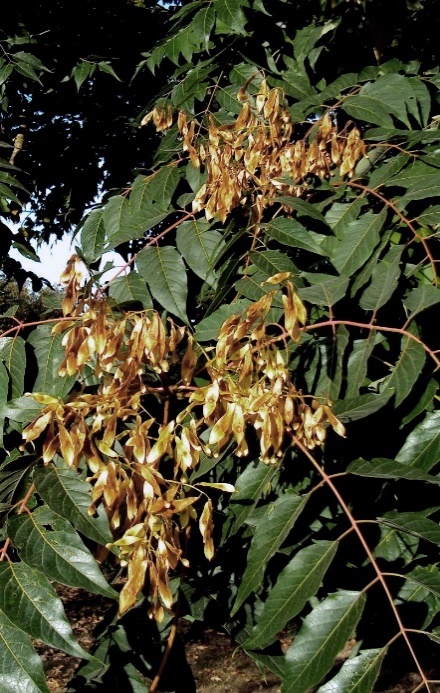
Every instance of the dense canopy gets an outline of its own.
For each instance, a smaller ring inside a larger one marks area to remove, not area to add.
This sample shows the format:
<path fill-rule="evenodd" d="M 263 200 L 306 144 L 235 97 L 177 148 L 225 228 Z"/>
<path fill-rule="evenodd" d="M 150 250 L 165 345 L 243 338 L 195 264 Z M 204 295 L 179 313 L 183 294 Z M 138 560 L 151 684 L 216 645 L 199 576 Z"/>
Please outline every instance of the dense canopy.
<path fill-rule="evenodd" d="M 385 690 L 408 669 L 418 690 L 433 691 L 440 674 L 435 663 L 440 609 L 438 477 L 440 456 L 439 367 L 440 64 L 437 2 L 208 0 L 175 5 L 122 4 L 119 13 L 106 5 L 84 3 L 84 25 L 56 2 L 50 15 L 21 15 L 19 2 L 4 33 L 5 143 L 20 135 L 1 162 L 3 216 L 22 223 L 18 237 L 5 228 L 4 263 L 12 239 L 30 253 L 29 238 L 75 230 L 78 249 L 62 276 L 63 293 L 45 292 L 43 318 L 25 326 L 12 312 L 0 343 L 0 420 L 5 451 L 0 467 L 0 507 L 5 523 L 0 580 L 0 635 L 20 644 L 24 657 L 17 662 L 5 646 L 4 660 L 17 683 L 47 693 L 41 662 L 32 654 L 31 637 L 87 660 L 72 633 L 51 582 L 75 586 L 115 600 L 93 654 L 72 682 L 73 690 L 117 685 L 126 691 L 193 690 L 194 683 L 166 676 L 182 670 L 177 632 L 180 617 L 224 628 L 258 665 L 279 675 L 283 693 Z M 120 250 L 127 263 L 116 278 L 103 286 L 100 263 L 107 250 Z M 10 37 L 29 33 L 25 45 Z"/>

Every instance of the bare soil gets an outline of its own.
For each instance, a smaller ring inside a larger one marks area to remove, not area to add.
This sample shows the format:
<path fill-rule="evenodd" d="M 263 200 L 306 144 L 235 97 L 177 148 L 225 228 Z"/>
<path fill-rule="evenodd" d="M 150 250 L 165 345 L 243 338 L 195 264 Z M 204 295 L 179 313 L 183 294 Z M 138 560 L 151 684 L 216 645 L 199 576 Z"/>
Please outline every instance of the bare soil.
<path fill-rule="evenodd" d="M 255 693 L 259 691 L 267 693 L 281 693 L 280 680 L 269 671 L 263 674 L 247 655 L 233 643 L 227 634 L 208 628 L 202 628 L 195 633 L 184 621 L 181 631 L 182 638 L 185 642 L 185 649 L 188 662 L 195 678 L 197 693 Z M 104 617 L 109 602 L 101 597 L 89 594 L 81 590 L 60 586 L 57 590 L 64 604 L 67 616 L 73 626 L 74 634 L 83 648 L 89 651 L 94 644 L 94 631 Z M 69 683 L 80 663 L 77 659 L 36 641 L 36 650 L 42 658 L 48 685 L 52 693 L 65 693 Z M 418 688 L 420 677 L 416 673 L 408 675 L 391 687 L 378 687 L 375 693 L 410 693 Z M 340 657 L 345 658 L 349 655 L 350 646 Z M 439 685 L 432 693 L 440 693 Z M 284 648 L 291 643 L 287 637 Z"/>

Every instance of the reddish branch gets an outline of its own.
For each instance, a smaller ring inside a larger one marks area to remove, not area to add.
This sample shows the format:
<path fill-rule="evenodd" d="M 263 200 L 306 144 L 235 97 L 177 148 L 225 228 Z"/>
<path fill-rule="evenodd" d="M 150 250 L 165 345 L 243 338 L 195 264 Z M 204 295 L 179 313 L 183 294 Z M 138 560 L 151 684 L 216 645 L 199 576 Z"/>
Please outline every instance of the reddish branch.
<path fill-rule="evenodd" d="M 350 509 L 346 503 L 330 477 L 318 463 L 309 451 L 297 438 L 293 436 L 293 440 L 295 444 L 307 458 L 333 493 L 342 509 L 345 513 L 353 530 L 356 534 L 368 557 L 380 583 L 386 595 L 395 618 L 400 632 L 405 641 L 414 661 L 422 680 L 422 685 L 425 686 L 428 693 L 431 691 L 429 682 L 417 658 L 416 654 L 409 638 L 407 629 L 404 626 L 387 583 L 385 577 L 378 564 L 358 525 L 358 521 L 353 516 Z"/>
<path fill-rule="evenodd" d="M 436 356 L 436 352 L 430 349 L 421 339 L 414 335 L 404 328 L 390 327 L 376 325 L 369 323 L 363 323 L 347 320 L 338 320 L 332 319 L 310 325 L 304 326 L 300 331 L 309 332 L 318 328 L 327 327 L 331 327 L 342 324 L 342 325 L 355 327 L 363 329 L 373 330 L 381 332 L 388 332 L 400 334 L 407 337 L 420 345 L 436 364 L 436 367 L 440 369 L 440 359 Z"/>

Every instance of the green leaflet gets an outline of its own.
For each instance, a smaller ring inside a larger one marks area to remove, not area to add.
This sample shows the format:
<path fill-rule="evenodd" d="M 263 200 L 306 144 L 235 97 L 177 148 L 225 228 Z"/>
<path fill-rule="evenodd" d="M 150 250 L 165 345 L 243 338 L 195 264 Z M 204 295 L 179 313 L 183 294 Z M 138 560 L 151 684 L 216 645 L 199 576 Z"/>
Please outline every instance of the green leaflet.
<path fill-rule="evenodd" d="M 388 376 L 384 382 L 384 388 L 394 388 L 396 406 L 399 406 L 406 398 L 411 393 L 411 389 L 419 377 L 426 359 L 426 353 L 422 345 L 415 341 L 409 336 L 403 336 L 401 343 L 401 353 L 397 362 L 390 376 Z"/>
<path fill-rule="evenodd" d="M 250 251 L 250 259 L 253 264 L 256 267 L 268 277 L 272 276 L 280 272 L 291 272 L 294 276 L 298 271 L 293 263 L 287 255 L 277 250 L 269 250 L 260 252 Z"/>
<path fill-rule="evenodd" d="M 436 597 L 440 597 L 440 571 L 434 566 L 425 567 L 423 566 L 417 566 L 410 572 L 404 575 L 405 579 L 417 586 L 432 592 Z"/>
<path fill-rule="evenodd" d="M 435 476 L 426 474 L 418 469 L 394 460 L 383 458 L 375 458 L 370 461 L 360 459 L 351 463 L 347 469 L 347 473 L 368 477 L 390 479 L 404 479 L 412 481 L 422 481 L 437 485 L 440 484 L 440 478 Z"/>
<path fill-rule="evenodd" d="M 18 197 L 14 194 L 10 188 L 2 183 L 0 183 L 0 199 L 2 198 L 8 201 L 12 201 L 15 202 L 20 205 L 20 201 Z"/>
<path fill-rule="evenodd" d="M 242 7 L 248 6 L 248 2 L 245 0 L 214 0 L 213 4 L 217 17 L 217 21 L 220 21 L 222 25 L 222 30 L 228 33 L 245 34 L 245 18 Z"/>
<path fill-rule="evenodd" d="M 111 197 L 104 207 L 102 219 L 105 230 L 106 239 L 108 243 L 106 249 L 114 248 L 123 243 L 134 239 L 141 238 L 168 215 L 170 211 L 169 206 L 180 178 L 180 172 L 174 167 L 163 167 L 157 172 L 148 176 L 138 176 L 133 183 L 129 198 L 122 195 Z"/>
<path fill-rule="evenodd" d="M 231 304 L 224 304 L 217 310 L 199 322 L 196 327 L 195 337 L 196 341 L 203 342 L 217 339 L 221 326 L 226 319 L 232 315 L 241 315 L 249 305 L 250 301 L 246 299 L 241 299 Z"/>
<path fill-rule="evenodd" d="M 383 76 L 365 85 L 357 96 L 350 96 L 342 103 L 342 107 L 350 116 L 386 127 L 394 127 L 393 118 L 402 121 L 407 127 L 411 127 L 410 115 L 421 127 L 426 125 L 430 109 L 430 97 L 427 89 L 420 79 L 392 73 Z"/>
<path fill-rule="evenodd" d="M 306 693 L 310 687 L 319 682 L 332 666 L 336 655 L 342 650 L 357 624 L 361 616 L 365 602 L 365 595 L 359 592 L 341 591 L 329 596 L 315 608 L 305 619 L 293 643 L 286 654 L 286 673 L 282 688 L 282 693 Z"/>
<path fill-rule="evenodd" d="M 267 465 L 257 461 L 253 464 L 248 465 L 235 482 L 236 493 L 232 496 L 228 506 L 228 517 L 223 529 L 222 543 L 244 526 L 247 519 L 252 513 L 257 503 L 261 497 L 270 487 L 271 482 L 277 470 L 275 466 Z"/>
<path fill-rule="evenodd" d="M 199 46 L 203 46 L 207 51 L 209 43 L 209 39 L 215 22 L 215 11 L 211 4 L 198 11 L 192 21 L 190 27 L 193 39 Z"/>
<path fill-rule="evenodd" d="M 29 476 L 35 462 L 35 456 L 21 453 L 15 448 L 5 459 L 0 466 L 0 503 L 4 502 L 9 503 L 15 500 L 19 497 L 20 490 L 23 490 L 26 479 Z"/>
<path fill-rule="evenodd" d="M 372 212 L 368 212 L 346 226 L 340 230 L 338 238 L 328 238 L 323 242 L 323 246 L 330 256 L 333 264 L 341 276 L 346 277 L 350 277 L 363 266 L 374 250 L 380 239 L 380 232 L 385 222 L 387 212 L 385 208 L 381 213 L 375 214 Z"/>
<path fill-rule="evenodd" d="M 269 507 L 257 526 L 251 546 L 248 553 L 247 565 L 237 595 L 236 600 L 231 611 L 231 617 L 235 614 L 246 599 L 261 583 L 265 567 L 267 563 L 284 541 L 307 502 L 308 496 L 301 497 L 290 493 L 284 493 Z"/>
<path fill-rule="evenodd" d="M 347 203 L 334 202 L 326 213 L 325 218 L 326 222 L 332 229 L 335 236 L 339 238 L 343 238 L 349 228 L 349 224 L 357 219 L 364 203 L 362 199 L 358 197 L 353 202 Z"/>
<path fill-rule="evenodd" d="M 403 302 L 405 307 L 409 312 L 411 320 L 413 318 L 419 313 L 435 305 L 440 302 L 440 288 L 430 285 L 422 285 L 410 291 L 406 296 Z"/>
<path fill-rule="evenodd" d="M 140 213 L 133 215 L 130 214 L 130 204 L 127 198 L 120 195 L 110 198 L 103 211 L 103 223 L 105 230 L 105 234 L 107 241 L 107 249 L 115 248 L 122 243 L 143 236 L 148 227 L 144 222 L 144 218 Z"/>
<path fill-rule="evenodd" d="M 42 405 L 37 403 L 31 395 L 23 395 L 23 396 L 6 403 L 0 410 L 0 415 L 4 416 L 16 422 L 26 424 L 37 418 L 42 409 Z"/>
<path fill-rule="evenodd" d="M 434 408 L 434 398 L 437 392 L 438 386 L 437 382 L 434 378 L 430 378 L 425 390 L 416 403 L 412 410 L 402 419 L 401 428 L 405 426 L 420 414 L 426 410 L 430 410 Z"/>
<path fill-rule="evenodd" d="M 348 97 L 343 104 L 343 109 L 351 116 L 359 120 L 375 124 L 384 128 L 393 128 L 394 123 L 388 109 L 374 98 L 366 94 L 358 94 L 360 95 Z"/>
<path fill-rule="evenodd" d="M 359 305 L 365 310 L 370 310 L 377 311 L 389 300 L 397 287 L 397 282 L 401 273 L 399 265 L 399 260 L 404 246 L 394 246 L 389 251 L 379 262 L 375 267 L 372 273 L 371 282 L 360 298 Z"/>
<path fill-rule="evenodd" d="M 432 206 L 428 206 L 417 218 L 419 224 L 422 224 L 428 226 L 438 226 L 440 217 L 440 205 L 436 205 Z"/>
<path fill-rule="evenodd" d="M 405 207 L 407 203 L 416 200 L 422 200 L 426 198 L 438 197 L 440 194 L 440 172 L 436 171 L 438 173 L 425 176 L 415 180 L 408 187 L 405 195 L 399 199 L 399 208 L 401 209 Z"/>
<path fill-rule="evenodd" d="M 440 611 L 440 576 L 438 568 L 432 564 L 428 566 L 417 566 L 411 572 L 404 575 L 405 581 L 398 594 L 398 599 L 403 601 L 423 603 L 428 607 L 426 616 L 422 626 L 423 629 L 427 628 L 431 623 L 433 619 Z"/>
<path fill-rule="evenodd" d="M 168 209 L 177 186 L 180 179 L 180 171 L 174 166 L 166 166 L 161 168 L 156 172 L 148 176 L 138 176 L 135 180 L 132 187 L 130 195 L 130 209 L 131 213 L 142 212 L 145 218 L 157 216 Z"/>
<path fill-rule="evenodd" d="M 347 328 L 343 325 L 338 325 L 332 338 L 321 338 L 311 346 L 310 352 L 314 347 L 314 354 L 310 362 L 307 374 L 304 375 L 309 389 L 314 391 L 316 395 L 329 396 L 333 400 L 338 399 L 343 377 L 343 373 L 344 355 L 349 342 L 349 334 Z"/>
<path fill-rule="evenodd" d="M 361 389 L 365 384 L 368 368 L 368 362 L 374 347 L 377 340 L 377 335 L 371 330 L 365 339 L 355 340 L 348 360 L 347 375 L 347 380 L 346 399 L 358 397 Z"/>
<path fill-rule="evenodd" d="M 211 224 L 203 220 L 195 220 L 181 223 L 178 228 L 176 234 L 176 244 L 178 250 L 188 265 L 194 272 L 199 277 L 211 286 L 216 285 L 216 277 L 214 272 L 215 260 L 218 255 L 224 246 L 223 235 L 218 231 L 210 229 Z"/>
<path fill-rule="evenodd" d="M 319 244 L 323 237 L 316 233 L 308 230 L 295 219 L 283 217 L 279 217 L 266 224 L 262 225 L 267 235 L 282 244 L 292 248 L 300 248 L 319 255 L 325 255 L 327 254 Z"/>
<path fill-rule="evenodd" d="M 42 572 L 50 579 L 72 587 L 80 587 L 94 593 L 113 598 L 118 595 L 106 582 L 93 556 L 85 546 L 69 522 L 45 506 L 41 506 L 32 513 L 13 517 L 8 523 L 8 531 L 14 544 L 17 548 L 23 561 Z"/>
<path fill-rule="evenodd" d="M 338 25 L 339 21 L 328 21 L 323 24 L 317 26 L 313 23 L 297 31 L 295 38 L 293 42 L 294 46 L 295 57 L 302 66 L 307 57 L 310 65 L 313 70 L 316 61 L 322 49 L 323 48 L 314 48 L 322 36 L 333 30 Z"/>
<path fill-rule="evenodd" d="M 310 272 L 303 275 L 309 281 L 313 282 L 312 286 L 297 289 L 301 299 L 317 305 L 332 307 L 334 305 L 346 295 L 350 279 L 343 277 L 333 277 L 330 275 L 314 275 Z"/>
<path fill-rule="evenodd" d="M 0 608 L 16 626 L 34 638 L 76 657 L 89 658 L 89 656 L 75 640 L 70 624 L 65 616 L 63 604 L 48 579 L 40 572 L 22 562 L 18 563 L 5 562 L 0 564 Z"/>
<path fill-rule="evenodd" d="M 367 261 L 358 273 L 351 286 L 350 297 L 356 297 L 358 291 L 371 281 L 374 270 L 378 271 L 377 268 L 380 264 L 382 255 L 390 240 L 390 235 L 388 231 L 385 231 L 382 235 L 380 241 Z"/>
<path fill-rule="evenodd" d="M 4 364 L 9 374 L 11 382 L 10 397 L 14 399 L 21 396 L 23 393 L 26 363 L 25 342 L 21 336 L 0 338 L 0 359 Z M 4 391 L 7 396 L 8 387 Z"/>
<path fill-rule="evenodd" d="M 440 545 L 440 527 L 437 522 L 430 520 L 423 513 L 417 512 L 398 513 L 397 511 L 391 511 L 383 517 L 377 519 L 378 521 L 395 529 L 409 534 L 415 537 Z"/>
<path fill-rule="evenodd" d="M 107 516 L 103 510 L 97 514 L 97 517 L 90 516 L 88 512 L 92 502 L 90 484 L 81 478 L 76 470 L 65 468 L 62 461 L 58 467 L 53 465 L 36 468 L 33 479 L 38 493 L 52 510 L 71 522 L 78 531 L 89 538 L 104 546 L 113 540 L 112 534 L 110 530 Z"/>
<path fill-rule="evenodd" d="M 286 623 L 300 613 L 309 598 L 314 596 L 321 584 L 323 578 L 337 551 L 338 542 L 319 541 L 298 552 L 281 572 L 265 603 L 256 625 L 251 635 L 243 644 L 244 649 L 255 649 L 264 647 L 274 640 L 278 632 L 282 630 Z"/>
<path fill-rule="evenodd" d="M 78 93 L 82 85 L 91 74 L 94 66 L 90 61 L 83 60 L 74 67 L 72 71 L 72 75 L 74 79 Z"/>
<path fill-rule="evenodd" d="M 3 65 L 0 68 L 0 85 L 4 84 L 13 71 L 13 67 L 12 64 L 8 63 Z"/>
<path fill-rule="evenodd" d="M 326 220 L 316 206 L 302 199 L 288 196 L 280 196 L 275 199 L 275 201 L 285 206 L 288 206 L 297 212 L 298 217 L 304 216 L 319 221 L 327 226 Z"/>
<path fill-rule="evenodd" d="M 0 611 L 0 688 L 3 693 L 16 693 L 23 690 L 27 693 L 50 693 L 45 680 L 42 661 L 33 649 L 30 637 L 12 623 L 2 611 Z"/>
<path fill-rule="evenodd" d="M 393 389 L 388 389 L 379 394 L 367 394 L 352 398 L 338 401 L 334 405 L 333 410 L 334 414 L 343 422 L 354 421 L 365 417 L 376 412 L 386 405 L 390 399 L 394 391 Z"/>
<path fill-rule="evenodd" d="M 318 689 L 317 693 L 372 693 L 384 657 L 387 649 L 383 649 L 373 649 L 361 651 L 360 654 L 345 661 L 341 668 L 335 677 Z"/>
<path fill-rule="evenodd" d="M 75 376 L 70 376 L 62 377 L 58 375 L 58 370 L 62 360 L 65 356 L 65 351 L 61 343 L 64 335 L 56 334 L 52 335 L 52 325 L 49 324 L 40 325 L 28 336 L 28 342 L 34 347 L 35 353 L 38 363 L 38 375 L 33 387 L 33 391 L 51 395 L 55 397 L 59 397 L 63 399 L 69 392 L 76 378 Z"/>
<path fill-rule="evenodd" d="M 103 208 L 92 210 L 87 216 L 81 230 L 81 238 L 80 243 L 83 256 L 89 264 L 99 259 L 105 251 L 106 245 L 106 239 L 105 226 L 103 216 L 104 212 Z"/>
<path fill-rule="evenodd" d="M 5 367 L 1 361 L 0 364 L 0 445 L 3 446 L 3 431 L 6 413 L 5 412 L 5 408 L 8 396 L 9 375 Z"/>
<path fill-rule="evenodd" d="M 384 184 L 392 177 L 401 171 L 401 169 L 408 164 L 408 157 L 402 153 L 397 156 L 395 156 L 388 161 L 376 167 L 369 180 L 369 187 L 376 188 Z M 383 156 L 383 149 L 378 147 L 379 151 Z"/>
<path fill-rule="evenodd" d="M 386 525 L 380 525 L 380 539 L 373 551 L 376 558 L 382 558 L 391 563 L 395 561 L 403 561 L 407 564 L 413 560 L 417 554 L 419 543 L 419 539 L 415 536 L 400 533 Z"/>
<path fill-rule="evenodd" d="M 235 288 L 238 294 L 252 301 L 257 301 L 264 295 L 270 292 L 274 288 L 273 285 L 263 284 L 268 276 L 265 272 L 257 271 L 255 266 L 251 266 L 247 275 L 235 283 Z M 282 309 L 282 301 L 280 296 L 275 296 L 272 302 L 273 308 L 277 308 Z M 281 314 L 280 315 L 276 320 L 277 322 Z"/>
<path fill-rule="evenodd" d="M 160 247 L 156 246 L 143 249 L 138 255 L 136 262 L 139 273 L 146 281 L 154 298 L 163 308 L 181 319 L 184 323 L 188 324 L 187 309 L 187 297 L 188 293 L 186 271 L 182 258 L 176 249 L 170 246 Z"/>
<path fill-rule="evenodd" d="M 419 423 L 409 435 L 403 446 L 396 456 L 396 460 L 400 462 L 414 467 L 423 472 L 428 472 L 437 464 L 440 458 L 440 411 L 435 411 L 426 415 L 423 421 Z"/>
<path fill-rule="evenodd" d="M 137 272 L 133 271 L 111 282 L 109 289 L 109 296 L 115 301 L 118 306 L 127 307 L 134 303 L 141 303 L 144 309 L 148 309 L 153 307 L 151 296 L 147 288 L 146 283 Z"/>
<path fill-rule="evenodd" d="M 179 60 L 181 53 L 184 57 L 189 62 L 192 58 L 193 50 L 197 47 L 191 32 L 190 27 L 184 27 L 166 41 L 164 45 L 164 53 L 176 66 L 179 65 Z"/>
<path fill-rule="evenodd" d="M 202 101 L 206 94 L 208 83 L 204 81 L 211 71 L 211 66 L 205 67 L 203 64 L 188 72 L 186 76 L 174 86 L 171 92 L 171 99 L 173 106 L 177 109 L 185 110 L 190 113 L 194 113 L 195 107 L 195 100 Z"/>

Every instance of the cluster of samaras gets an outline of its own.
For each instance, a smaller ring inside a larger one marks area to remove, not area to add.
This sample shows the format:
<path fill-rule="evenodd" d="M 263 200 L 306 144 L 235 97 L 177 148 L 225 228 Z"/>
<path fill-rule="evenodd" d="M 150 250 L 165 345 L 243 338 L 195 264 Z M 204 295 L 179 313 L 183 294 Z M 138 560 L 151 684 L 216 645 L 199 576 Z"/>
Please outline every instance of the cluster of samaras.
<path fill-rule="evenodd" d="M 173 601 L 168 575 L 180 564 L 187 565 L 180 543 L 181 534 L 197 516 L 208 559 L 213 555 L 211 504 L 203 490 L 203 482 L 192 486 L 187 480 L 203 454 L 215 456 L 230 445 L 237 456 L 247 456 L 249 444 L 259 446 L 261 459 L 267 463 L 279 461 L 296 439 L 310 449 L 323 443 L 328 423 L 342 436 L 345 432 L 327 404 L 304 396 L 294 386 L 281 349 L 290 338 L 297 341 L 307 314 L 286 273 L 273 276 L 268 283 L 281 287 L 267 292 L 258 302 L 249 305 L 244 314 L 231 316 L 222 326 L 214 353 L 208 356 L 194 344 L 187 328 L 177 327 L 170 321 L 167 327 L 154 310 L 115 315 L 104 297 L 87 298 L 81 295 L 81 273 L 77 257 L 72 259 L 64 275 L 66 294 L 64 305 L 65 318 L 53 330 L 62 333 L 66 355 L 59 372 L 75 376 L 83 387 L 65 402 L 45 394 L 34 394 L 35 399 L 44 406 L 39 417 L 22 432 L 25 443 L 40 440 L 43 461 L 48 465 L 58 454 L 69 467 L 76 468 L 84 459 L 91 473 L 89 480 L 93 485 L 91 513 L 102 502 L 108 514 L 121 560 L 128 568 L 128 577 L 120 596 L 121 613 L 132 607 L 148 576 L 151 612 L 159 620 Z M 284 310 L 284 326 L 276 337 L 267 327 L 267 316 L 276 293 L 281 291 Z M 147 411 L 160 403 L 162 425 Z M 199 387 L 192 384 L 195 370 L 208 384 Z M 169 403 L 177 414 L 173 420 L 167 421 Z M 224 491 L 235 490 L 228 484 L 212 484 Z M 92 370 L 95 384 L 86 387 Z M 171 364 L 177 375 L 169 376 Z M 201 440 L 205 431 L 208 441 Z"/>
<path fill-rule="evenodd" d="M 348 124 L 339 132 L 329 112 L 309 126 L 311 130 L 306 137 L 296 139 L 290 115 L 284 104 L 282 93 L 279 89 L 270 89 L 263 79 L 257 96 L 251 97 L 244 88 L 239 91 L 238 99 L 244 102 L 241 112 L 233 123 L 222 125 L 216 124 L 215 118 L 210 114 L 205 134 L 193 118 L 188 124 L 185 113 L 179 112 L 178 127 L 183 140 L 183 150 L 188 152 L 192 164 L 197 168 L 203 167 L 207 175 L 206 183 L 199 189 L 192 204 L 194 212 L 203 211 L 209 221 L 217 214 L 222 223 L 231 211 L 240 205 L 250 205 L 252 223 L 259 223 L 265 208 L 273 203 L 278 195 L 300 196 L 308 190 L 308 177 L 312 175 L 322 179 L 328 178 L 332 171 L 338 171 L 340 177 L 351 176 L 359 160 L 366 155 L 366 147 L 357 128 L 352 124 Z M 163 130 L 172 125 L 172 112 L 168 106 L 151 112 L 142 122 L 147 122 L 151 117 L 159 130 Z"/>

